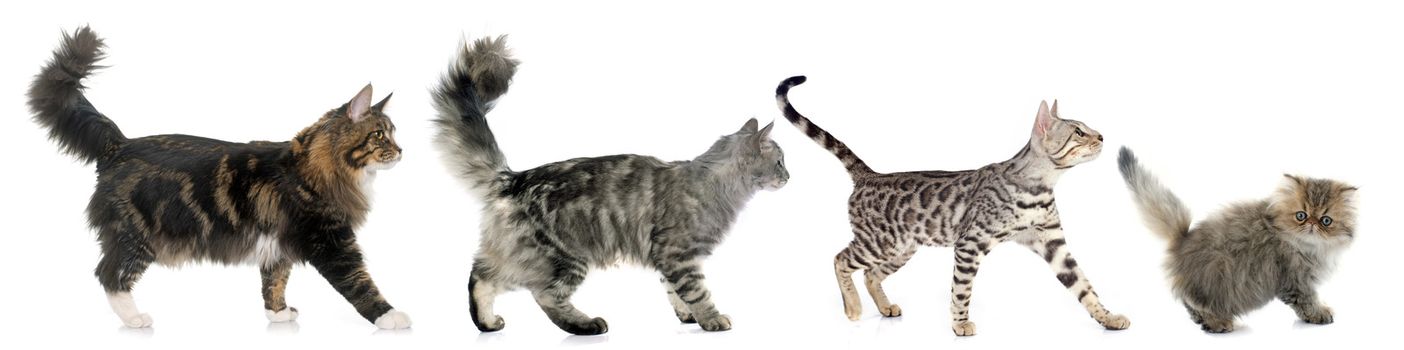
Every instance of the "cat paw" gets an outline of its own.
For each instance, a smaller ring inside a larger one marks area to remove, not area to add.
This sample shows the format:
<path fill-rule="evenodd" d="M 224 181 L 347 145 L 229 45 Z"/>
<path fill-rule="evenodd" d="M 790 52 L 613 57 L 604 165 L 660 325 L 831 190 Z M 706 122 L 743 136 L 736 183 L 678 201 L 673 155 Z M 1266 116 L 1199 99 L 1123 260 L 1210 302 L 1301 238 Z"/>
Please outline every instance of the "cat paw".
<path fill-rule="evenodd" d="M 1233 321 L 1217 321 L 1205 320 L 1205 322 L 1201 324 L 1201 328 L 1204 332 L 1220 334 L 1223 333 L 1228 333 L 1234 331 L 1234 325 Z"/>
<path fill-rule="evenodd" d="M 608 324 L 603 318 L 595 317 L 587 322 L 576 324 L 567 324 L 562 326 L 562 329 L 567 332 L 576 335 L 599 335 L 608 332 Z"/>
<path fill-rule="evenodd" d="M 296 320 L 299 314 L 296 308 L 291 307 L 287 307 L 280 311 L 266 310 L 266 315 L 269 321 L 274 323 L 289 322 Z"/>
<path fill-rule="evenodd" d="M 726 331 L 731 329 L 732 325 L 729 316 L 724 314 L 722 315 L 718 315 L 712 318 L 704 320 L 699 320 L 698 323 L 704 331 Z"/>
<path fill-rule="evenodd" d="M 697 323 L 697 321 L 691 313 L 675 312 L 676 315 L 680 322 L 684 324 L 690 324 Z"/>
<path fill-rule="evenodd" d="M 124 326 L 131 328 L 144 328 L 151 327 L 153 323 L 152 318 L 147 314 L 144 313 L 124 318 L 123 321 Z"/>
<path fill-rule="evenodd" d="M 375 320 L 374 324 L 381 329 L 402 329 L 409 328 L 411 324 L 409 316 L 405 313 L 392 309 L 379 317 Z"/>
<path fill-rule="evenodd" d="M 880 307 L 879 310 L 881 314 L 885 317 L 898 317 L 902 316 L 902 311 L 900 307 L 896 304 L 891 304 L 886 307 Z"/>
<path fill-rule="evenodd" d="M 968 321 L 963 321 L 953 322 L 952 327 L 954 333 L 958 336 L 972 336 L 976 334 L 976 328 L 974 322 Z"/>
<path fill-rule="evenodd" d="M 1097 321 L 1106 329 L 1111 330 L 1124 330 L 1130 326 L 1130 322 L 1128 318 L 1122 315 L 1113 314 Z"/>
<path fill-rule="evenodd" d="M 861 316 L 862 310 L 861 306 L 850 306 L 845 305 L 845 313 L 847 317 L 850 321 L 858 321 Z"/>
<path fill-rule="evenodd" d="M 476 319 L 474 319 L 476 328 L 482 332 L 495 332 L 500 330 L 505 327 L 505 321 L 502 317 L 497 315 L 493 315 L 491 320 L 480 322 Z"/>
<path fill-rule="evenodd" d="M 1322 306 L 1306 312 L 1297 312 L 1300 319 L 1308 323 L 1322 325 L 1334 323 L 1333 315 L 1333 311 L 1328 307 Z"/>

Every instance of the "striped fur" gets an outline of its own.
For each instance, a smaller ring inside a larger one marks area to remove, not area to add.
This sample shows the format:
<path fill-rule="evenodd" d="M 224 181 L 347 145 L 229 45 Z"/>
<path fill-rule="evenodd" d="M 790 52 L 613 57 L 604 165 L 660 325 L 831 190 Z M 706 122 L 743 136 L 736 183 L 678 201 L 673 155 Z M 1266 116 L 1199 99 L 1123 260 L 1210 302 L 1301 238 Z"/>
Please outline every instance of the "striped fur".
<path fill-rule="evenodd" d="M 853 177 L 854 189 L 849 199 L 849 217 L 854 240 L 835 257 L 834 268 L 848 318 L 856 321 L 861 315 L 861 304 L 851 274 L 859 269 L 864 271 L 865 285 L 882 315 L 888 317 L 900 316 L 903 311 L 889 300 L 881 285 L 884 279 L 904 266 L 920 246 L 949 246 L 955 249 L 955 267 L 951 296 L 952 329 L 959 336 L 975 335 L 975 327 L 968 315 L 973 283 L 981 259 L 997 244 L 1007 241 L 1019 242 L 1046 260 L 1056 277 L 1084 306 L 1092 318 L 1108 329 L 1123 329 L 1129 326 L 1128 320 L 1105 309 L 1067 247 L 1053 192 L 1056 181 L 1065 170 L 1096 157 L 1102 148 L 1102 135 L 1080 122 L 1060 118 L 1043 103 L 1040 108 L 1030 142 L 1011 159 L 972 170 L 956 171 L 922 171 L 885 174 L 873 172 L 842 143 L 798 113 L 789 102 L 787 95 L 789 88 L 804 82 L 804 77 L 794 77 L 784 81 L 777 90 L 777 99 L 784 114 L 797 128 L 840 158 Z"/>
<path fill-rule="evenodd" d="M 394 125 L 383 111 L 387 99 L 371 106 L 371 86 L 366 86 L 349 103 L 328 112 L 289 142 L 234 143 L 187 135 L 159 135 L 128 139 L 84 97 L 82 83 L 102 56 L 102 40 L 86 26 L 65 37 L 51 60 L 36 77 L 28 94 L 35 121 L 47 128 L 62 150 L 97 166 L 97 186 L 87 207 L 89 225 L 97 232 L 102 254 L 94 273 L 108 295 L 112 308 L 127 327 L 150 327 L 152 319 L 138 310 L 130 291 L 152 263 L 177 266 L 193 262 L 259 265 L 262 271 L 265 310 L 271 321 L 291 321 L 297 314 L 284 300 L 284 291 L 292 264 L 309 263 L 369 321 L 404 320 L 381 295 L 367 273 L 354 233 L 370 208 L 364 191 L 376 170 L 387 169 L 399 161 L 402 152 L 393 139 Z M 408 326 L 407 321 L 390 326 Z"/>
<path fill-rule="evenodd" d="M 493 311 L 496 295 L 518 288 L 528 289 L 551 321 L 564 331 L 582 336 L 608 332 L 608 322 L 577 309 L 570 299 L 591 269 L 608 267 L 624 261 L 657 270 L 679 321 L 698 324 L 704 331 L 730 330 L 732 321 L 711 302 L 701 264 L 723 240 L 743 206 L 759 189 L 779 190 L 788 180 L 781 148 L 768 137 L 773 124 L 760 129 L 754 118 L 733 134 L 723 136 L 694 160 L 666 162 L 653 157 L 629 154 L 563 160 L 523 171 L 509 170 L 484 117 L 495 95 L 505 91 L 516 66 L 501 41 L 479 41 L 463 51 L 434 93 L 438 110 L 439 144 L 450 166 L 484 202 L 481 241 L 469 278 L 470 314 L 479 331 L 490 332 L 505 328 L 505 320 Z"/>

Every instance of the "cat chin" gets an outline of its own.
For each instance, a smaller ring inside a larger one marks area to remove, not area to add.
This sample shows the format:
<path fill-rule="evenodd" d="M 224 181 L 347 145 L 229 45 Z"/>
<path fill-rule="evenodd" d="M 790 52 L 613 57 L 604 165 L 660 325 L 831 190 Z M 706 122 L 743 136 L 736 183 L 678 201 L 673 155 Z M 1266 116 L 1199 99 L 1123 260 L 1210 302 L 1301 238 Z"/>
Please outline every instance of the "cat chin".
<path fill-rule="evenodd" d="M 371 162 L 366 165 L 363 170 L 369 173 L 374 173 L 375 171 L 392 169 L 398 164 L 399 160 L 387 162 Z"/>

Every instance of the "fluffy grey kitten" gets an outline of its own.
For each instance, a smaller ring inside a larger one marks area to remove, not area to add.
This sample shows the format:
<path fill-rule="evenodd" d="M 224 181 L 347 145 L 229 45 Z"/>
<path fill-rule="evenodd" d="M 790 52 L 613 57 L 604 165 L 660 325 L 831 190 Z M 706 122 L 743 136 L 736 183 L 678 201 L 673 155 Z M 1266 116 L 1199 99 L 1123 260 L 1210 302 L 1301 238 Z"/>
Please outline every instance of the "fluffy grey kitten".
<path fill-rule="evenodd" d="M 439 111 L 437 140 L 449 164 L 484 202 L 481 242 L 469 279 L 471 317 L 478 329 L 487 333 L 504 328 L 504 320 L 492 311 L 495 296 L 518 287 L 528 289 L 548 317 L 561 329 L 580 336 L 607 333 L 606 320 L 590 317 L 572 305 L 569 300 L 590 269 L 626 262 L 657 269 L 680 322 L 696 322 L 706 331 L 730 330 L 731 320 L 714 307 L 704 286 L 700 263 L 721 242 L 744 204 L 760 189 L 779 190 L 789 179 L 780 147 L 768 137 L 774 123 L 761 129 L 753 118 L 738 131 L 722 137 L 695 160 L 666 162 L 650 156 L 622 155 L 564 160 L 523 171 L 510 170 L 484 118 L 492 103 L 506 91 L 517 66 L 502 39 L 482 39 L 465 48 L 433 94 Z"/>
<path fill-rule="evenodd" d="M 1301 320 L 1314 324 L 1333 323 L 1333 311 L 1318 300 L 1315 288 L 1332 269 L 1337 253 L 1352 242 L 1355 230 L 1355 200 L 1356 188 L 1337 181 L 1288 175 L 1279 190 L 1269 198 L 1233 204 L 1191 228 L 1189 210 L 1181 201 L 1140 165 L 1132 152 L 1123 146 L 1118 157 L 1119 168 L 1150 231 L 1169 240 L 1168 256 L 1165 266 L 1172 279 L 1173 293 L 1182 300 L 1192 319 L 1206 332 L 1217 333 L 1231 332 L 1234 328 L 1233 318 L 1261 307 L 1276 297 L 1292 307 Z"/>

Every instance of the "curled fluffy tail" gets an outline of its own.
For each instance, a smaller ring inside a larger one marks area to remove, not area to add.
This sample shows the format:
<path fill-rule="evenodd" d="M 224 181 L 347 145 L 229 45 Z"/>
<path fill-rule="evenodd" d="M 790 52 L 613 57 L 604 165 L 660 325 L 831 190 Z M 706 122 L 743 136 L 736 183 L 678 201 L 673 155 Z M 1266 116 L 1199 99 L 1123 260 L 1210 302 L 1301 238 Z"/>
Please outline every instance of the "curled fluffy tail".
<path fill-rule="evenodd" d="M 800 130 L 826 149 L 837 156 L 851 176 L 855 179 L 861 176 L 874 173 L 849 147 L 799 113 L 792 105 L 788 98 L 788 92 L 790 88 L 806 82 L 806 76 L 795 76 L 785 80 L 777 87 L 776 96 L 778 106 L 782 110 L 784 117 Z"/>
<path fill-rule="evenodd" d="M 432 93 L 438 115 L 434 122 L 439 130 L 435 138 L 448 166 L 476 192 L 485 193 L 499 173 L 510 171 L 485 118 L 493 103 L 507 91 L 519 61 L 511 58 L 503 36 L 496 38 L 483 38 L 464 45 L 457 58 Z"/>
<path fill-rule="evenodd" d="M 1188 234 L 1190 223 L 1190 215 L 1189 210 L 1170 190 L 1166 188 L 1151 174 L 1139 164 L 1137 159 L 1130 149 L 1123 147 L 1119 151 L 1118 162 L 1119 168 L 1122 175 L 1133 195 L 1134 200 L 1146 225 L 1155 233 L 1173 242 L 1178 240 Z"/>
<path fill-rule="evenodd" d="M 77 29 L 72 35 L 65 33 L 60 47 L 54 51 L 53 57 L 35 77 L 28 92 L 29 105 L 35 121 L 49 130 L 49 138 L 57 142 L 63 152 L 73 155 L 86 163 L 93 163 L 117 149 L 126 138 L 113 122 L 95 109 L 83 94 L 84 87 L 80 82 L 96 69 L 102 67 L 95 64 L 104 57 L 102 40 L 87 26 Z"/>

